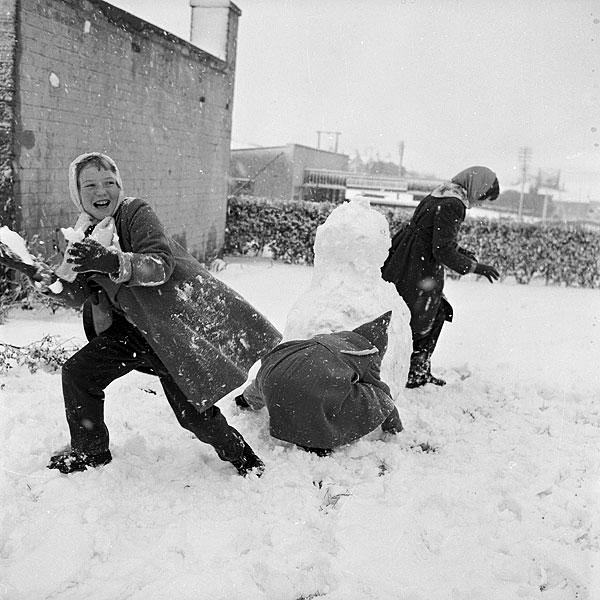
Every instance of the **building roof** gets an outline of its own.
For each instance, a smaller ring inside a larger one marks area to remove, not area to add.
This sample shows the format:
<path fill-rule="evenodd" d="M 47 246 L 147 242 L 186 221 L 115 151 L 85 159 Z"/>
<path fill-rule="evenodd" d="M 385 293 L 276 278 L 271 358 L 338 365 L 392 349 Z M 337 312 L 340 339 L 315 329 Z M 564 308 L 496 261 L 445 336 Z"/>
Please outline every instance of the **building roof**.
<path fill-rule="evenodd" d="M 232 148 L 231 151 L 232 153 L 241 152 L 256 152 L 268 150 L 273 151 L 284 151 L 287 149 L 297 147 L 304 148 L 315 152 L 326 153 L 335 155 L 340 156 L 349 156 L 343 153 L 326 150 L 305 145 L 296 143 L 287 143 L 289 144 L 278 146 L 265 146 L 241 148 Z"/>

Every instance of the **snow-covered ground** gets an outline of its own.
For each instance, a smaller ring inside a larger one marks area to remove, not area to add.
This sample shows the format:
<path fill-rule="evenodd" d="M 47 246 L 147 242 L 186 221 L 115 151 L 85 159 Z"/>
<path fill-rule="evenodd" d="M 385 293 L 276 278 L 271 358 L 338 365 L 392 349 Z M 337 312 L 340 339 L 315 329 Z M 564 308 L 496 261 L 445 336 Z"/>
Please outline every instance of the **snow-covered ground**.
<path fill-rule="evenodd" d="M 166 600 L 295 600 L 317 598 L 332 600 L 579 600 L 600 598 L 600 459 L 600 291 L 489 283 L 468 278 L 447 282 L 447 294 L 455 307 L 455 321 L 443 331 L 434 361 L 434 372 L 448 379 L 447 387 L 407 390 L 400 411 L 406 431 L 391 440 L 377 432 L 322 459 L 269 437 L 265 410 L 242 414 L 227 397 L 219 406 L 267 462 L 264 477 L 241 479 L 232 468 L 178 426 L 155 378 L 134 373 L 108 387 L 106 410 L 114 459 L 108 466 L 68 476 L 44 468 L 50 453 L 67 442 L 59 374 L 16 368 L 0 377 L 0 599 L 5 600 Z M 283 329 L 289 308 L 310 282 L 311 268 L 241 260 L 217 273 Z M 54 315 L 16 311 L 0 328 L 0 341 L 21 344 L 50 335 L 84 338 L 77 315 L 65 311 Z M 426 441 L 438 449 L 431 454 L 410 447 Z"/>

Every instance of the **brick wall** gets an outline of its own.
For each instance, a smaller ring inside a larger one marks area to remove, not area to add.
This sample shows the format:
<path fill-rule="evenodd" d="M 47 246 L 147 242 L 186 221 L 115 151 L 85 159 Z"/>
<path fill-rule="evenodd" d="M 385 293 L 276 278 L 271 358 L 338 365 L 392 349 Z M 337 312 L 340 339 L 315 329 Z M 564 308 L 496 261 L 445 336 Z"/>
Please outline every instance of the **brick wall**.
<path fill-rule="evenodd" d="M 13 156 L 15 84 L 14 78 L 16 39 L 16 0 L 0 0 L 0 224 L 5 224 L 14 229 L 19 229 L 20 225 L 17 219 L 19 215 L 14 201 L 13 184 Z"/>
<path fill-rule="evenodd" d="M 14 151 L 18 168 L 17 187 L 22 209 L 22 226 L 27 235 L 39 234 L 47 243 L 59 239 L 58 227 L 72 225 L 77 213 L 68 196 L 67 166 L 79 154 L 90 150 L 104 151 L 115 159 L 122 173 L 125 193 L 148 199 L 171 234 L 184 243 L 193 254 L 202 259 L 222 245 L 224 232 L 235 60 L 234 51 L 225 63 L 172 35 L 99 0 L 21 0 L 18 22 L 17 113 Z M 239 12 L 233 5 L 229 15 L 230 45 L 234 50 Z"/>

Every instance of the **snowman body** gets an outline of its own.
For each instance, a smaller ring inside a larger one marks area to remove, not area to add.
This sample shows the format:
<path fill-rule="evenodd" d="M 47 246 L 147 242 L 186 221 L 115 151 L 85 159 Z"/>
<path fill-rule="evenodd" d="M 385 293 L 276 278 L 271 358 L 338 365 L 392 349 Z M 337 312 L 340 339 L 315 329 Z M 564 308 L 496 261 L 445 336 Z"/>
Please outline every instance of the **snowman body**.
<path fill-rule="evenodd" d="M 382 279 L 380 269 L 387 257 L 391 241 L 388 223 L 384 216 L 372 208 L 367 199 L 356 199 L 336 207 L 322 225 L 317 228 L 314 246 L 314 269 L 310 286 L 297 300 L 288 314 L 284 331 L 284 341 L 295 339 L 307 339 L 315 335 L 353 329 L 391 310 L 392 315 L 388 331 L 388 347 L 381 364 L 381 378 L 390 388 L 394 401 L 402 399 L 408 371 L 412 345 L 409 309 L 392 284 Z"/>

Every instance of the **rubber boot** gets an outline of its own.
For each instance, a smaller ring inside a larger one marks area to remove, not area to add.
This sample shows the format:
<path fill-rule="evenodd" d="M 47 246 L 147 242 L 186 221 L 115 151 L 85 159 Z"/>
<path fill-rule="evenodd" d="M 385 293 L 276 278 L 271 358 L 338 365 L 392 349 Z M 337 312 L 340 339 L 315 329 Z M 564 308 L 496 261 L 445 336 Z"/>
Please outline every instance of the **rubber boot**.
<path fill-rule="evenodd" d="M 428 365 L 427 367 L 428 353 L 425 351 L 416 351 L 412 353 L 410 360 L 410 366 L 406 386 L 408 388 L 415 388 L 420 387 L 428 383 Z"/>
<path fill-rule="evenodd" d="M 66 474 L 83 471 L 90 467 L 95 468 L 107 464 L 112 461 L 112 456 L 109 450 L 94 455 L 90 455 L 83 452 L 76 452 L 69 449 L 51 457 L 47 468 L 59 470 L 61 473 Z"/>
<path fill-rule="evenodd" d="M 444 386 L 447 382 L 443 379 L 432 375 L 431 370 L 431 357 L 430 354 L 427 360 L 426 383 L 430 383 L 437 386 Z"/>
<path fill-rule="evenodd" d="M 263 462 L 254 452 L 247 442 L 244 441 L 244 450 L 241 458 L 229 461 L 236 467 L 239 474 L 244 477 L 253 472 L 257 477 L 261 477 L 265 469 L 265 466 Z"/>

